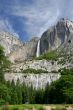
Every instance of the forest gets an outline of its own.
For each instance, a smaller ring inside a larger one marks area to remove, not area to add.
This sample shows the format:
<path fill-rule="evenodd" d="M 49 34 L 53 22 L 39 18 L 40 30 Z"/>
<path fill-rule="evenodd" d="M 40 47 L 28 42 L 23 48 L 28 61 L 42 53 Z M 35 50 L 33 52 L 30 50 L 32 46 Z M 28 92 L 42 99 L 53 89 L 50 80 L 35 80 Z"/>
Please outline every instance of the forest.
<path fill-rule="evenodd" d="M 61 70 L 58 71 L 61 73 L 61 77 L 56 81 L 52 82 L 52 84 L 51 85 L 47 84 L 45 88 L 46 89 L 37 89 L 37 90 L 31 85 L 30 87 L 25 85 L 25 83 L 21 84 L 20 85 L 19 79 L 15 85 L 14 81 L 13 81 L 10 83 L 9 81 L 5 81 L 4 76 L 5 72 L 9 70 L 10 68 L 11 63 L 6 56 L 5 56 L 3 47 L 0 46 L 0 105 L 7 103 L 12 104 L 69 104 L 73 103 L 73 68 L 69 69 L 65 69 L 65 68 Z"/>

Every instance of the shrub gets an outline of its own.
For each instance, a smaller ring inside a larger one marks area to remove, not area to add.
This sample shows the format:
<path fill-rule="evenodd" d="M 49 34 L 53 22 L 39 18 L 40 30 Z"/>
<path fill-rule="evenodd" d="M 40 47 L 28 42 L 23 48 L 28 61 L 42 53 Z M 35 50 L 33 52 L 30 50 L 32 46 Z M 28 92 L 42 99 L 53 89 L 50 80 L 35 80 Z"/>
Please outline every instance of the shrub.
<path fill-rule="evenodd" d="M 35 59 L 40 60 L 45 59 L 48 60 L 55 60 L 56 61 L 58 57 L 58 55 L 56 51 L 52 51 L 50 52 L 49 52 L 39 56 L 39 57 Z"/>
<path fill-rule="evenodd" d="M 5 100 L 1 99 L 0 102 L 0 106 L 5 104 Z"/>
<path fill-rule="evenodd" d="M 27 68 L 29 69 L 22 70 L 22 73 L 32 73 L 37 74 L 44 73 L 48 73 L 48 71 L 46 70 L 38 69 L 38 70 L 31 68 Z"/>
<path fill-rule="evenodd" d="M 45 108 L 43 107 L 41 107 L 37 110 L 45 110 Z"/>
<path fill-rule="evenodd" d="M 15 107 L 17 108 L 13 108 L 12 110 L 19 110 L 19 108 Z"/>
<path fill-rule="evenodd" d="M 1 110 L 9 110 L 9 108 L 8 104 L 4 104 L 6 105 L 3 105 Z"/>

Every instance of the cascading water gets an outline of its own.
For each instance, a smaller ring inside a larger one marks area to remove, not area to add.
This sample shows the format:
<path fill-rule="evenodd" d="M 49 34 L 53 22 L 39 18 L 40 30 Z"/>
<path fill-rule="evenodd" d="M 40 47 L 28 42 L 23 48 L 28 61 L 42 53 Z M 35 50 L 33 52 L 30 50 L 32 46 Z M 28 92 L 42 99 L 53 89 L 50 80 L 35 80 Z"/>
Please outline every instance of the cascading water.
<path fill-rule="evenodd" d="M 36 57 L 39 57 L 40 53 L 40 41 L 39 39 L 37 46 Z"/>

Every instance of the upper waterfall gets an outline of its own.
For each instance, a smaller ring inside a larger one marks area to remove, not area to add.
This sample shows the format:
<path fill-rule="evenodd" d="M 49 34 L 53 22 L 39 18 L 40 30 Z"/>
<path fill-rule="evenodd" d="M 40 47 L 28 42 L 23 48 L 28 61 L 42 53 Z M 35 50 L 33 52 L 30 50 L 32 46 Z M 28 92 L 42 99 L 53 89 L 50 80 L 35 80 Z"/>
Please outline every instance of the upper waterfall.
<path fill-rule="evenodd" d="M 36 57 L 39 57 L 40 53 L 40 41 L 39 39 L 37 46 Z"/>

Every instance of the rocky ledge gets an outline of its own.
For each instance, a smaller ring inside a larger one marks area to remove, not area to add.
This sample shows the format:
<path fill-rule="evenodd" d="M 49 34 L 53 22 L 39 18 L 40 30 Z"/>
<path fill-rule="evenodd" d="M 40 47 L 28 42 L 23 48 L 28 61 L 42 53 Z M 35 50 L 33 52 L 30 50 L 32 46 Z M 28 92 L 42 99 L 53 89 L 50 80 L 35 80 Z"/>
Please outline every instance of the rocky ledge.
<path fill-rule="evenodd" d="M 29 86 L 31 86 L 32 84 L 33 88 L 39 89 L 37 88 L 43 88 L 48 84 L 52 84 L 50 83 L 60 78 L 60 74 L 58 73 L 46 73 L 38 74 L 24 73 L 26 74 L 22 73 L 6 73 L 5 76 L 6 81 L 10 81 L 10 83 L 13 79 L 16 84 L 17 80 L 21 81 L 20 82 L 20 83 L 24 83 Z"/>

